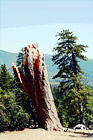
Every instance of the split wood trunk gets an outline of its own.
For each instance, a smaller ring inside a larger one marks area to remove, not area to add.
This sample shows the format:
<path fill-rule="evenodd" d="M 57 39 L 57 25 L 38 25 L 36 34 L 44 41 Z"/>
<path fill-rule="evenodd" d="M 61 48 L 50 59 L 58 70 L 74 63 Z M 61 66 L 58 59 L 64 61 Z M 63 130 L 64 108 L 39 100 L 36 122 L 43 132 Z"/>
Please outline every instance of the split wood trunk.
<path fill-rule="evenodd" d="M 13 69 L 15 74 L 18 78 L 20 81 L 20 82 L 24 88 L 24 89 L 28 95 L 32 100 L 33 104 L 35 107 L 37 113 L 38 119 L 38 123 L 40 128 L 43 128 L 47 130 L 62 130 L 63 128 L 60 123 L 57 113 L 56 108 L 55 106 L 53 97 L 51 91 L 48 79 L 48 76 L 46 68 L 44 59 L 44 55 L 39 53 L 39 52 L 37 44 L 31 44 L 24 48 L 25 50 L 24 67 L 25 75 L 23 75 L 21 71 L 15 66 L 17 65 L 13 65 Z"/>

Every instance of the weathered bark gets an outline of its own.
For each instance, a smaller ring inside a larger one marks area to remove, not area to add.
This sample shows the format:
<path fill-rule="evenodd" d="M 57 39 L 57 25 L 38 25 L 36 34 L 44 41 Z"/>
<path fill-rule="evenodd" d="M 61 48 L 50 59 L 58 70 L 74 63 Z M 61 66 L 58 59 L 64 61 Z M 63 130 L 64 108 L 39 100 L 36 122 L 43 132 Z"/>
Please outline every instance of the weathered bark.
<path fill-rule="evenodd" d="M 48 79 L 48 76 L 44 60 L 44 56 L 43 54 L 39 54 L 39 52 L 37 44 L 35 45 L 32 44 L 25 47 L 25 52 L 24 65 L 25 75 L 23 75 L 21 71 L 14 65 L 13 68 L 15 75 L 19 78 L 20 82 L 24 88 L 24 89 L 28 95 L 32 100 L 34 106 L 35 106 L 38 118 L 38 123 L 40 128 L 43 128 L 47 130 L 62 130 L 62 127 L 59 120 L 57 113 L 56 108 L 54 104 L 54 100 L 51 91 Z"/>

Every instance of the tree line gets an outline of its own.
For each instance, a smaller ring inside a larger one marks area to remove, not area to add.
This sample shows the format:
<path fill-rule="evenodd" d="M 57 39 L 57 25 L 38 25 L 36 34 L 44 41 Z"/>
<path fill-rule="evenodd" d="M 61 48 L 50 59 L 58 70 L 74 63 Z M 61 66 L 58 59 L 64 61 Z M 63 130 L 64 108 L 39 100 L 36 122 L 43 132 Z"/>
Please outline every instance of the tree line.
<path fill-rule="evenodd" d="M 85 86 L 82 81 L 84 80 L 83 76 L 82 76 L 84 73 L 78 63 L 80 59 L 85 61 L 87 60 L 85 56 L 81 53 L 86 51 L 87 46 L 79 44 L 77 44 L 77 37 L 73 35 L 73 33 L 68 30 L 64 30 L 57 34 L 58 40 L 57 47 L 54 48 L 55 56 L 54 54 L 52 60 L 56 66 L 57 64 L 59 72 L 52 78 L 60 78 L 61 82 L 60 82 L 59 86 L 53 87 L 51 85 L 51 88 L 54 98 L 55 103 L 62 126 L 67 127 L 74 127 L 77 123 L 82 123 L 91 128 L 93 128 L 93 121 L 92 123 L 93 117 L 93 90 L 89 87 Z M 5 64 L 1 66 L 0 71 L 0 131 L 11 130 L 9 131 L 16 130 L 20 130 L 20 129 L 36 127 L 38 126 L 38 120 L 35 109 L 33 105 L 31 100 L 27 95 L 24 90 L 17 78 L 13 75 L 13 76 L 10 75 L 6 68 Z M 24 74 L 24 67 L 23 63 L 24 57 L 24 51 L 22 48 L 21 52 L 19 52 L 16 64 L 21 70 Z"/>

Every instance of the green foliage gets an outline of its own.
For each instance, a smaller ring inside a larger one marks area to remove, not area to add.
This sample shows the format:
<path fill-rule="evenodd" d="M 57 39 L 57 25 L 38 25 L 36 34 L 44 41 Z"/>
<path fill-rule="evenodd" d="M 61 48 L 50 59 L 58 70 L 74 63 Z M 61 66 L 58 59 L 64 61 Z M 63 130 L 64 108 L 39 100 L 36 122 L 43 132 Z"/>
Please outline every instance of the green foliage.
<path fill-rule="evenodd" d="M 81 81 L 83 80 L 82 74 L 84 74 L 79 64 L 79 60 L 86 60 L 86 57 L 81 53 L 86 51 L 87 46 L 79 44 L 81 45 L 78 45 L 77 42 L 77 37 L 73 35 L 73 33 L 68 30 L 64 30 L 57 34 L 59 42 L 57 43 L 57 47 L 54 48 L 54 51 L 56 51 L 56 53 L 53 57 L 52 59 L 55 65 L 57 65 L 59 70 L 58 73 L 52 78 L 60 78 L 61 81 L 58 89 L 57 90 L 53 90 L 55 91 L 54 96 L 55 94 L 56 99 L 59 99 L 59 105 L 57 102 L 57 106 L 59 117 L 63 126 L 67 127 L 72 127 L 79 123 L 86 123 L 85 117 L 88 118 L 89 112 L 88 105 L 89 107 L 88 98 L 88 93 L 90 93 L 88 89 L 83 85 Z"/>
<path fill-rule="evenodd" d="M 13 79 L 9 73 L 8 73 L 5 65 L 2 65 L 0 71 L 0 131 L 11 130 L 11 131 L 17 129 L 15 130 L 22 129 L 28 126 L 29 122 L 30 115 L 24 111 L 22 107 L 16 102 L 16 97 L 14 91 L 14 86 Z"/>
<path fill-rule="evenodd" d="M 24 72 L 24 58 L 25 52 L 23 48 L 22 48 L 20 52 L 18 54 L 16 63 L 18 67 L 19 67 L 22 72 Z"/>
<path fill-rule="evenodd" d="M 8 71 L 7 73 L 6 65 L 4 64 L 5 65 L 1 65 L 0 78 L 0 87 L 2 87 L 2 90 L 7 90 L 5 91 L 11 90 L 13 85 L 12 86 L 13 82 L 13 79 L 11 75 L 10 75 Z"/>
<path fill-rule="evenodd" d="M 26 127 L 27 127 L 27 125 L 29 121 L 29 114 L 25 113 L 25 112 L 22 108 L 22 107 L 17 104 L 16 101 L 14 94 L 11 92 L 5 93 L 3 92 L 1 96 L 2 103 L 2 107 L 0 113 L 0 131 L 9 130 L 11 131 L 16 129 L 17 130 L 22 129 Z"/>
<path fill-rule="evenodd" d="M 82 74 L 83 73 L 78 63 L 78 58 L 84 60 L 86 60 L 86 57 L 82 55 L 82 51 L 85 51 L 85 48 L 88 46 L 81 45 L 77 45 L 76 43 L 77 37 L 72 34 L 74 33 L 70 32 L 68 31 L 70 30 L 64 30 L 62 31 L 60 32 L 62 33 L 58 33 L 59 38 L 58 39 L 60 42 L 57 43 L 57 47 L 53 49 L 55 50 L 53 51 L 56 51 L 56 53 L 53 57 L 52 60 L 54 61 L 54 65 L 55 64 L 58 66 L 59 70 L 58 74 L 55 76 L 54 77 L 54 78 L 58 78 L 59 77 L 63 79 L 62 81 L 66 82 L 70 80 L 68 79 L 73 76 L 74 73 L 76 75 L 80 73 Z"/>
<path fill-rule="evenodd" d="M 80 111 L 78 106 L 78 102 L 77 93 L 76 96 L 70 93 L 66 92 L 65 95 L 63 95 L 59 87 L 52 87 L 52 91 L 54 98 L 55 104 L 57 108 L 58 114 L 59 117 L 61 122 L 64 127 L 74 127 L 75 125 L 80 123 Z M 93 129 L 93 90 L 91 88 L 85 87 L 83 88 L 86 88 L 81 91 L 80 92 L 79 98 L 82 99 L 82 104 L 83 102 L 82 107 L 83 119 L 83 123 L 91 129 Z M 84 97 L 82 92 L 86 93 L 86 97 L 85 95 Z"/>

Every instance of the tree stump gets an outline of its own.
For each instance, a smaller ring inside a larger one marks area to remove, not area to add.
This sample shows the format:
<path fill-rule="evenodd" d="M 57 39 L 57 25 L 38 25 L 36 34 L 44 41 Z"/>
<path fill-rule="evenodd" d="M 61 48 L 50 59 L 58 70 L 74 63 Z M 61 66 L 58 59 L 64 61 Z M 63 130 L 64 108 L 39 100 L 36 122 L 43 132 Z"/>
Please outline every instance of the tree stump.
<path fill-rule="evenodd" d="M 39 53 L 38 46 L 37 44 L 32 44 L 30 45 L 29 45 L 24 48 L 25 50 L 24 67 L 25 74 L 22 73 L 16 66 L 17 65 L 13 65 L 13 70 L 15 74 L 18 78 L 24 89 L 28 95 L 32 100 L 34 106 L 36 110 L 38 118 L 38 123 L 39 127 L 48 130 L 59 130 L 59 131 L 63 129 L 63 128 L 59 120 L 56 108 L 54 102 L 54 101 L 50 87 L 49 81 L 44 59 L 44 55 Z"/>

